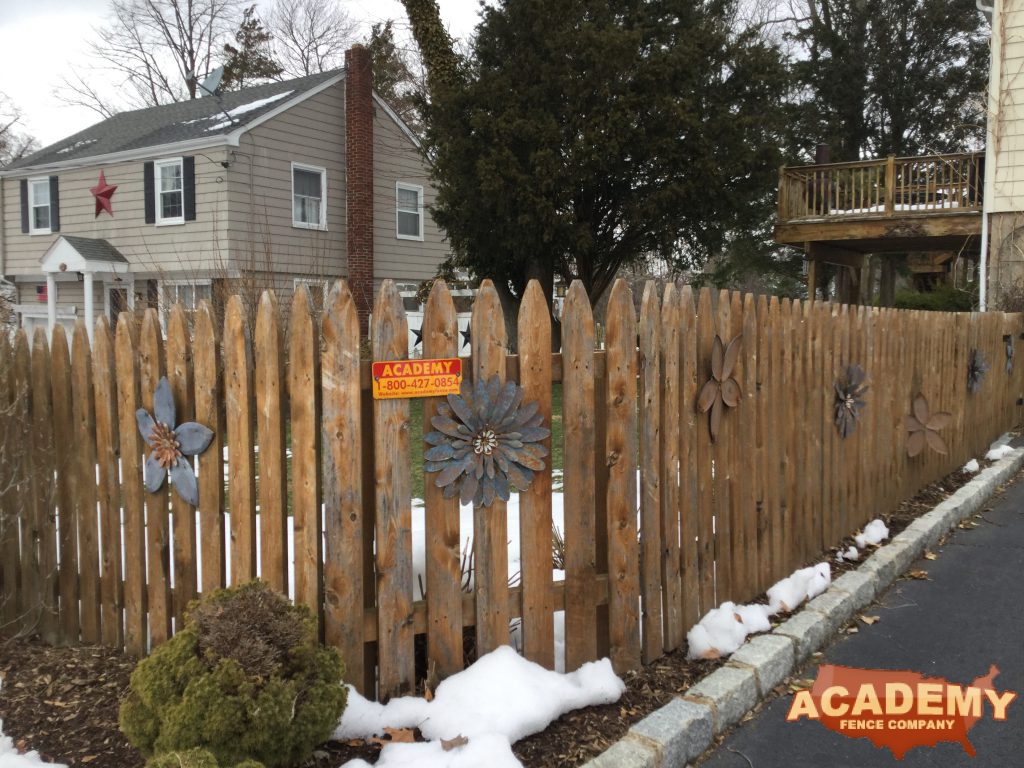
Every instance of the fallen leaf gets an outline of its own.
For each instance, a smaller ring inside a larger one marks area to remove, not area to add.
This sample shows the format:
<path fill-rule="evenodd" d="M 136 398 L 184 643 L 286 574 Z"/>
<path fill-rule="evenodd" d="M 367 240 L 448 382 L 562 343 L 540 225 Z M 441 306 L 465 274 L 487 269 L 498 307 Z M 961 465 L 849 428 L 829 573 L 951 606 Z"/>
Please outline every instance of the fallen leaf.
<path fill-rule="evenodd" d="M 927 551 L 924 555 L 925 559 L 933 561 L 937 559 L 937 554 L 933 552 L 929 551 Z"/>
<path fill-rule="evenodd" d="M 868 625 L 872 625 L 880 620 L 880 616 L 872 616 L 860 615 L 859 618 L 862 622 Z"/>
<path fill-rule="evenodd" d="M 812 679 L 798 679 L 793 681 L 788 685 L 791 692 L 796 692 L 804 690 L 808 690 L 812 688 L 815 681 Z"/>
<path fill-rule="evenodd" d="M 415 743 L 415 737 L 413 729 L 409 728 L 393 728 L 385 727 L 384 731 L 387 738 L 372 737 L 366 741 L 379 744 L 382 746 L 391 743 Z"/>
<path fill-rule="evenodd" d="M 855 626 L 851 626 L 846 629 L 846 633 L 849 634 L 855 634 L 859 632 L 859 629 Z"/>
<path fill-rule="evenodd" d="M 80 758 L 80 762 L 84 763 L 88 763 L 93 761 L 93 760 L 97 759 L 98 755 L 88 755 Z"/>
<path fill-rule="evenodd" d="M 459 735 L 452 739 L 442 739 L 441 741 L 442 749 L 446 752 L 465 745 L 468 743 L 468 738 L 461 735 Z"/>
<path fill-rule="evenodd" d="M 908 578 L 920 580 L 929 580 L 929 576 L 928 572 L 920 569 L 908 571 L 906 575 Z"/>
<path fill-rule="evenodd" d="M 424 699 L 429 702 L 433 700 L 434 696 L 431 687 L 425 687 L 424 692 Z"/>

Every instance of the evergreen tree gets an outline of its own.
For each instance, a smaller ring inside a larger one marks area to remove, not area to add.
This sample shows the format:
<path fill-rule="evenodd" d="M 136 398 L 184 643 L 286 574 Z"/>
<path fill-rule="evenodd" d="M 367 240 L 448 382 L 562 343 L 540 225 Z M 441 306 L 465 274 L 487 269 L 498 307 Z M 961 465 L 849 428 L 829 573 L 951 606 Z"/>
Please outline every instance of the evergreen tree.
<path fill-rule="evenodd" d="M 654 256 L 677 268 L 701 266 L 725 247 L 730 232 L 745 229 L 774 197 L 782 129 L 778 106 L 787 81 L 780 53 L 751 32 L 730 28 L 734 9 L 731 0 L 504 0 L 484 11 L 469 61 L 462 61 L 453 51 L 437 15 L 434 0 L 404 0 L 428 72 L 427 143 L 439 192 L 433 216 L 448 234 L 454 255 L 447 266 L 468 269 L 473 276 L 494 278 L 511 317 L 528 279 L 538 277 L 550 297 L 553 278 L 580 279 L 596 303 L 621 267 Z"/>
<path fill-rule="evenodd" d="M 830 143 L 833 160 L 854 160 L 864 156 L 905 155 L 953 151 L 979 145 L 983 140 L 983 95 L 987 76 L 987 34 L 973 0 L 802 0 L 806 14 L 798 21 L 793 37 L 803 50 L 794 63 L 794 74 L 805 94 L 795 110 L 796 144 L 808 153 L 817 142 Z"/>
<path fill-rule="evenodd" d="M 422 132 L 422 124 L 419 107 L 422 99 L 417 86 L 416 79 L 404 53 L 399 49 L 394 40 L 394 21 L 390 19 L 382 23 L 373 24 L 366 46 L 370 53 L 373 75 L 374 89 L 396 112 L 408 126 L 418 133 Z"/>
<path fill-rule="evenodd" d="M 274 59 L 270 49 L 271 34 L 256 14 L 256 6 L 252 5 L 245 9 L 241 23 L 235 35 L 236 45 L 224 44 L 224 52 L 227 56 L 221 88 L 225 90 L 236 90 L 256 84 L 261 81 L 271 80 L 279 77 L 283 70 L 279 63 Z"/>

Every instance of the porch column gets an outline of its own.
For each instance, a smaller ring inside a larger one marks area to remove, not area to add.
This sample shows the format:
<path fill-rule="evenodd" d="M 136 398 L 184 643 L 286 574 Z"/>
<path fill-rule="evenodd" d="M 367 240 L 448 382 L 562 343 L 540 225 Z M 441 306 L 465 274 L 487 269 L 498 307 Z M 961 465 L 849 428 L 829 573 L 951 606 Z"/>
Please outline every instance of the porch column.
<path fill-rule="evenodd" d="M 88 337 L 91 345 L 93 341 L 95 320 L 94 313 L 94 304 L 93 273 L 87 270 L 84 274 L 84 304 L 85 318 Z"/>
<path fill-rule="evenodd" d="M 52 336 L 56 323 L 56 315 L 57 285 L 54 273 L 46 273 L 47 289 L 47 302 L 48 334 L 52 341 Z"/>

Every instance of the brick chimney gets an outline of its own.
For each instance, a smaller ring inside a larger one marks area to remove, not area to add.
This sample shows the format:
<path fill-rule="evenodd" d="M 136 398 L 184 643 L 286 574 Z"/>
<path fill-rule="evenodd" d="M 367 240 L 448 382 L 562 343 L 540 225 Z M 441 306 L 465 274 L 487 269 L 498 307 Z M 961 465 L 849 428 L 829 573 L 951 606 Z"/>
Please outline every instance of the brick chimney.
<path fill-rule="evenodd" d="M 374 213 L 372 68 L 370 53 L 364 46 L 357 44 L 346 52 L 345 104 L 346 114 L 346 183 L 348 280 L 357 308 L 361 332 L 365 336 L 368 331 L 368 318 L 373 304 L 374 252 Z"/>

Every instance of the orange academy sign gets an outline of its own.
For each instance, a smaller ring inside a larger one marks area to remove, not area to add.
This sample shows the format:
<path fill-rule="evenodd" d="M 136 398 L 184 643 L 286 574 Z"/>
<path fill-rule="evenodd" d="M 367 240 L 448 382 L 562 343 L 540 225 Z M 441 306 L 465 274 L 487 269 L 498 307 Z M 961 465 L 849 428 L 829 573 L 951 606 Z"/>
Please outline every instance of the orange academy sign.
<path fill-rule="evenodd" d="M 437 359 L 381 361 L 372 363 L 373 395 L 374 399 L 385 399 L 441 396 L 458 393 L 462 380 L 462 360 L 458 358 Z"/>
<path fill-rule="evenodd" d="M 1007 709 L 1018 695 L 1011 691 L 997 692 L 992 684 L 999 671 L 993 664 L 988 674 L 965 686 L 907 671 L 870 670 L 823 664 L 811 689 L 798 691 L 795 695 L 786 718 L 790 723 L 803 717 L 820 721 L 829 729 L 853 738 L 867 738 L 877 747 L 888 747 L 899 761 L 913 746 L 934 746 L 941 741 L 959 743 L 967 754 L 975 757 L 975 750 L 967 737 L 968 731 L 984 716 L 986 708 L 990 708 L 994 721 L 1005 721 Z"/>

